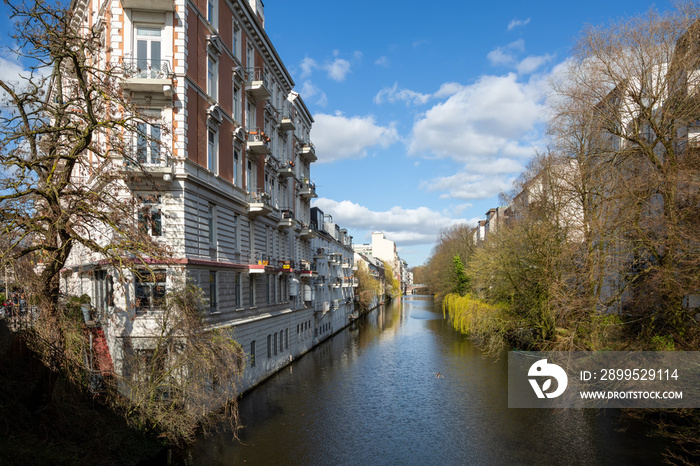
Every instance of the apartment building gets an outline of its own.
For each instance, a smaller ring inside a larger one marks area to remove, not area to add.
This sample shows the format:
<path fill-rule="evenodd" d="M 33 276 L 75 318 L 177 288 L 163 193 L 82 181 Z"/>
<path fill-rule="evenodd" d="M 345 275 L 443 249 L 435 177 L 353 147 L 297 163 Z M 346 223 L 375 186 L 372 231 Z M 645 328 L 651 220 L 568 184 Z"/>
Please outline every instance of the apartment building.
<path fill-rule="evenodd" d="M 312 282 L 305 286 L 313 287 L 312 291 L 315 295 L 315 310 L 318 316 L 317 323 L 318 336 L 322 337 L 333 333 L 347 325 L 349 317 L 354 309 L 354 289 L 359 285 L 354 273 L 357 268 L 354 261 L 354 253 L 352 243 L 352 238 L 345 229 L 333 222 L 332 216 L 326 215 L 317 207 L 312 207 L 311 212 L 311 226 L 318 234 L 311 240 L 314 253 L 314 265 L 316 274 Z"/>
<path fill-rule="evenodd" d="M 354 251 L 364 255 L 375 257 L 388 263 L 392 268 L 396 279 L 401 281 L 402 277 L 401 259 L 398 254 L 395 242 L 388 240 L 383 232 L 372 232 L 371 244 L 362 244 L 354 246 Z"/>
<path fill-rule="evenodd" d="M 316 231 L 311 226 L 310 200 L 317 196 L 309 167 L 316 161 L 315 149 L 309 138 L 313 119 L 301 96 L 293 90 L 293 80 L 266 33 L 264 5 L 261 0 L 74 0 L 71 6 L 85 27 L 103 29 L 105 40 L 102 60 L 120 75 L 121 87 L 138 106 L 143 118 L 132 141 L 140 167 L 148 176 L 130 176 L 136 168 L 118 159 L 113 162 L 123 165 L 125 191 L 138 202 L 138 220 L 152 237 L 171 248 L 169 261 L 129 275 L 102 263 L 100 258 L 76 249 L 62 275 L 62 285 L 66 293 L 90 296 L 99 317 L 117 374 L 122 372 L 127 351 L 148 351 L 149 335 L 167 292 L 187 280 L 203 289 L 208 324 L 230 329 L 249 356 L 242 389 L 250 387 L 318 343 L 318 328 L 324 326 L 325 312 L 317 313 L 314 293 L 304 293 L 312 285 Z M 342 287 L 342 299 L 350 299 L 353 287 Z M 326 302 L 333 303 L 332 295 L 318 294 Z"/>

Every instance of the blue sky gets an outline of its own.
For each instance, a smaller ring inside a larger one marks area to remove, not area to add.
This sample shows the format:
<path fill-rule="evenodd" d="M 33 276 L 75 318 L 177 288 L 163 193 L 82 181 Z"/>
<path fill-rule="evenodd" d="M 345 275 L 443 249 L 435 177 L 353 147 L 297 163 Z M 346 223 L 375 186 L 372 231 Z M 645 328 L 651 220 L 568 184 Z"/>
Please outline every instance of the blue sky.
<path fill-rule="evenodd" d="M 265 0 L 266 30 L 316 120 L 311 136 L 317 150 L 318 162 L 311 167 L 319 198 L 313 202 L 353 235 L 355 244 L 369 242 L 371 231 L 384 231 L 412 267 L 426 262 L 440 229 L 456 223 L 473 223 L 498 204 L 498 193 L 508 189 L 538 148 L 542 148 L 546 109 L 544 100 L 548 76 L 567 59 L 574 41 L 586 25 L 604 24 L 624 16 L 643 14 L 654 5 L 661 11 L 671 8 L 671 1 L 655 2 L 629 0 L 572 2 L 552 1 L 502 1 L 493 3 L 457 1 L 429 2 L 382 0 L 325 1 L 317 0 Z M 20 68 L 9 55 L 0 54 L 0 76 L 16 75 Z M 0 5 L 0 16 L 7 22 L 6 8 Z"/>
<path fill-rule="evenodd" d="M 653 6 L 662 12 L 671 8 L 671 2 L 653 2 L 627 0 L 572 2 L 551 1 L 435 2 L 356 0 L 349 2 L 265 0 L 266 30 L 316 120 L 311 136 L 319 159 L 311 168 L 318 189 L 315 204 L 353 235 L 355 244 L 369 242 L 371 231 L 384 231 L 412 267 L 425 263 L 440 229 L 455 223 L 481 220 L 488 209 L 498 205 L 498 192 L 507 191 L 538 148 L 542 149 L 546 109 L 544 99 L 549 75 L 569 57 L 573 44 L 586 25 L 602 25 L 624 16 L 644 14 Z"/>

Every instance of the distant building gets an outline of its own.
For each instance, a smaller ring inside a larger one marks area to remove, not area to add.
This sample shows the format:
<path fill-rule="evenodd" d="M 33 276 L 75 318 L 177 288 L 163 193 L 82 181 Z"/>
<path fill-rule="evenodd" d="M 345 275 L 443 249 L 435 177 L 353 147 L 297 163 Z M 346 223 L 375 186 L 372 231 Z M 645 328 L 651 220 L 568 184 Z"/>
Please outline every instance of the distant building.
<path fill-rule="evenodd" d="M 368 244 L 362 244 L 354 246 L 354 251 L 364 255 L 375 257 L 386 262 L 393 270 L 395 279 L 402 283 L 403 289 L 404 278 L 402 269 L 403 265 L 397 251 L 396 245 L 393 241 L 386 239 L 384 232 L 372 232 L 372 242 Z"/>

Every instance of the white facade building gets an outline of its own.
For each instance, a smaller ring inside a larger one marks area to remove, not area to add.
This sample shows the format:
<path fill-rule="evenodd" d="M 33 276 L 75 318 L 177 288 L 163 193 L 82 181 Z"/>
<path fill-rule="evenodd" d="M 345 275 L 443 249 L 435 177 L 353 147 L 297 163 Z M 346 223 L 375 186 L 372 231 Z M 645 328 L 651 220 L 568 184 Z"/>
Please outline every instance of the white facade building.
<path fill-rule="evenodd" d="M 113 162 L 123 166 L 125 191 L 141 206 L 134 214 L 150 236 L 171 248 L 171 257 L 133 274 L 105 265 L 100 258 L 76 248 L 63 272 L 61 282 L 65 293 L 90 296 L 108 345 L 114 371 L 122 374 L 126 351 L 147 351 L 148 339 L 166 293 L 186 280 L 202 288 L 206 303 L 205 315 L 208 325 L 228 328 L 249 356 L 242 388 L 249 388 L 318 343 L 321 336 L 342 328 L 340 317 L 324 332 L 330 313 L 317 311 L 326 304 L 352 307 L 353 286 L 342 280 L 338 291 L 330 282 L 320 292 L 305 294 L 316 278 L 313 264 L 319 238 L 327 233 L 311 228 L 310 200 L 317 196 L 310 169 L 317 156 L 309 137 L 313 119 L 266 32 L 263 5 L 259 0 L 208 1 L 164 0 L 74 0 L 71 7 L 87 28 L 103 28 L 105 40 L 102 58 L 121 74 L 121 87 L 148 117 L 133 137 L 137 158 L 153 183 L 140 183 L 132 168 L 119 159 Z M 353 257 L 333 246 L 343 257 L 337 269 L 327 263 L 329 277 L 345 278 Z"/>

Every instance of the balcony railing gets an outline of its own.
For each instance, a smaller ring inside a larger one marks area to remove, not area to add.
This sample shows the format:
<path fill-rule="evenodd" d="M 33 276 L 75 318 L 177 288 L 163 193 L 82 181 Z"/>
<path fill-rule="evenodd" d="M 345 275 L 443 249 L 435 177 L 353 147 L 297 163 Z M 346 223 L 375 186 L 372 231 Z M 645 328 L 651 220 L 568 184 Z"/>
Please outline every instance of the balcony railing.
<path fill-rule="evenodd" d="M 173 89 L 172 84 L 173 74 L 170 61 L 162 59 L 147 59 L 141 58 L 127 57 L 122 59 L 121 64 L 124 78 L 123 87 L 126 89 L 137 92 L 162 93 L 167 99 L 172 96 Z"/>
<path fill-rule="evenodd" d="M 298 152 L 301 157 L 306 161 L 310 163 L 316 161 L 317 157 L 315 153 L 315 146 L 310 142 L 305 142 L 301 147 Z"/>
<path fill-rule="evenodd" d="M 130 152 L 130 158 L 125 158 L 123 163 L 126 170 L 133 173 L 142 172 L 151 176 L 168 174 L 172 173 L 173 166 L 171 158 L 160 151 L 148 150 L 142 147 L 138 148 L 135 143 Z"/>
<path fill-rule="evenodd" d="M 128 57 L 123 59 L 123 70 L 125 78 L 164 79 L 168 79 L 172 77 L 172 69 L 168 60 L 158 59 L 148 59 Z"/>
<path fill-rule="evenodd" d="M 304 198 L 316 198 L 317 196 L 315 188 L 315 184 L 307 179 L 302 183 L 299 191 L 299 195 Z"/>
<path fill-rule="evenodd" d="M 281 228 L 291 228 L 296 224 L 294 213 L 291 209 L 285 209 L 281 211 L 281 218 L 277 225 Z"/>
<path fill-rule="evenodd" d="M 270 194 L 262 190 L 257 190 L 259 191 L 249 193 L 248 198 L 248 215 L 253 217 L 261 215 L 267 215 L 275 210 Z"/>
<path fill-rule="evenodd" d="M 255 98 L 261 101 L 268 100 L 271 95 L 267 77 L 262 68 L 258 67 L 247 69 L 247 73 L 246 92 Z"/>
<path fill-rule="evenodd" d="M 270 144 L 271 139 L 265 132 L 258 128 L 255 129 L 248 132 L 247 149 L 255 154 L 262 155 L 266 155 L 271 153 Z"/>
<path fill-rule="evenodd" d="M 294 130 L 295 128 L 291 114 L 288 112 L 284 112 L 281 116 L 279 124 L 279 129 L 282 131 L 287 131 Z"/>
<path fill-rule="evenodd" d="M 291 177 L 295 176 L 295 163 L 290 160 L 285 160 L 280 164 L 279 171 L 279 176 L 284 178 L 285 177 Z"/>
<path fill-rule="evenodd" d="M 304 239 L 310 239 L 316 236 L 316 234 L 314 230 L 309 226 L 309 224 L 302 222 L 301 224 L 300 237 Z"/>

